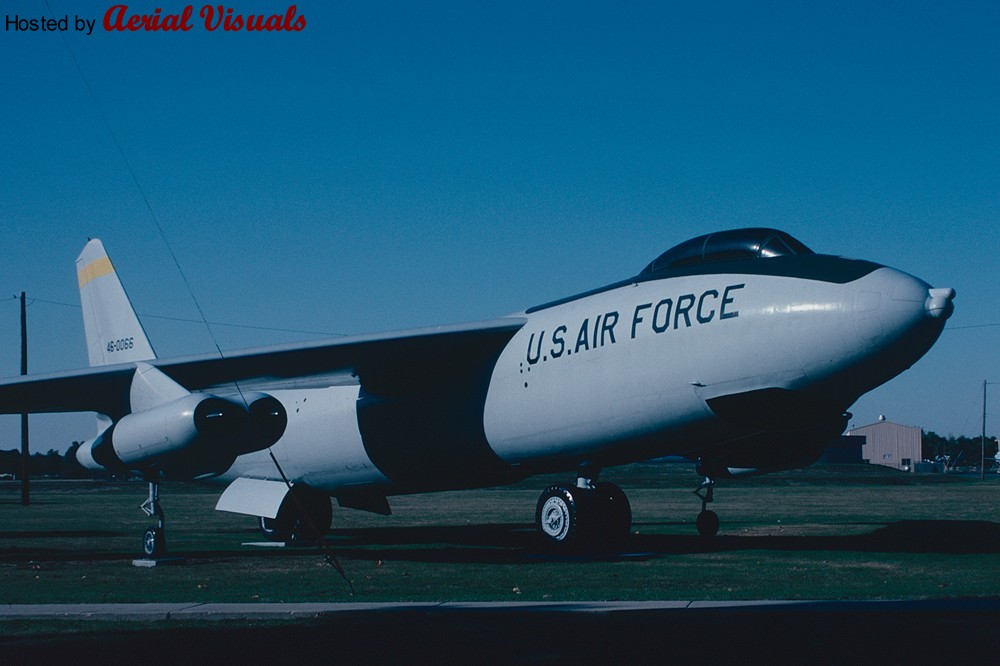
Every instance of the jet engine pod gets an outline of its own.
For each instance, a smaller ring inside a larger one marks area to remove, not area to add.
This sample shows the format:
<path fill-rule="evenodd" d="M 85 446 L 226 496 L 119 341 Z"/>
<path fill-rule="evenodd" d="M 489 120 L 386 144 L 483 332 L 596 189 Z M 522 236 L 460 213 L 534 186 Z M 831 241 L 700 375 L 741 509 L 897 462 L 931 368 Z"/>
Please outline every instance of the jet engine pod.
<path fill-rule="evenodd" d="M 250 393 L 243 396 L 248 406 L 249 418 L 247 422 L 245 434 L 241 435 L 236 443 L 236 451 L 239 455 L 265 449 L 277 442 L 283 434 L 287 426 L 288 420 L 287 412 L 282 403 L 271 395 L 260 393 Z"/>
<path fill-rule="evenodd" d="M 185 468 L 207 467 L 214 470 L 221 459 L 233 459 L 237 453 L 234 439 L 246 426 L 249 414 L 241 406 L 213 395 L 191 394 L 175 401 L 150 409 L 126 415 L 94 442 L 90 455 L 95 461 L 107 468 L 123 468 L 145 471 L 168 468 L 179 464 Z"/>
<path fill-rule="evenodd" d="M 194 425 L 198 434 L 206 438 L 218 440 L 235 435 L 247 421 L 247 413 L 241 406 L 214 396 L 209 396 L 200 400 L 194 410 Z"/>

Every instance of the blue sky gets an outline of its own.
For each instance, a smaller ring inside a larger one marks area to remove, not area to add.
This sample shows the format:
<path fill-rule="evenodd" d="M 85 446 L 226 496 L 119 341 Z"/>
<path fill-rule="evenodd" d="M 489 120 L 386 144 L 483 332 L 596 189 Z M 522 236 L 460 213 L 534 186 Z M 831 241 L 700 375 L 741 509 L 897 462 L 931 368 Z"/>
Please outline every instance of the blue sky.
<path fill-rule="evenodd" d="M 86 361 L 73 262 L 88 237 L 102 237 L 160 356 L 214 351 L 215 342 L 200 323 L 197 309 L 144 201 L 143 192 L 208 320 L 256 327 L 212 326 L 222 349 L 315 338 L 304 332 L 355 333 L 491 318 L 632 275 L 669 246 L 715 229 L 771 225 L 792 233 L 816 251 L 874 260 L 958 290 L 957 311 L 936 347 L 909 372 L 862 398 L 853 409 L 856 426 L 886 417 L 945 433 L 978 434 L 983 379 L 1000 382 L 1000 6 L 996 3 L 802 2 L 500 3 L 297 2 L 308 26 L 299 33 L 214 33 L 197 26 L 188 33 L 0 33 L 2 147 L 0 300 L 24 291 L 36 299 L 29 309 L 30 369 L 37 372 L 83 367 Z M 91 418 L 33 416 L 34 450 L 58 449 L 92 434 Z M 112 2 L 4 2 L 7 16 L 77 15 L 99 21 Z M 0 301 L 0 376 L 19 373 L 18 307 L 14 299 Z M 228 4 L 241 13 L 285 13 L 288 2 L 244 0 Z M 0 448 L 18 447 L 18 418 L 0 417 Z M 131 8 L 180 12 L 187 2 L 131 2 Z M 999 385 L 987 402 L 1000 416 Z"/>

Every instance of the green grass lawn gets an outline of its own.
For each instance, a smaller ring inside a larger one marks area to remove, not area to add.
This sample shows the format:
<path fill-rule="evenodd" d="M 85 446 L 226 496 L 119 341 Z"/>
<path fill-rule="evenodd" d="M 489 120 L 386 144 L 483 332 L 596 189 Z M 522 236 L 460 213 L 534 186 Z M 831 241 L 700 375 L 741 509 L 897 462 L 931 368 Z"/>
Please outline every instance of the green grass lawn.
<path fill-rule="evenodd" d="M 1000 596 L 1000 478 L 918 476 L 868 468 L 819 468 L 717 484 L 714 508 L 723 520 L 719 536 L 708 541 L 697 536 L 693 522 L 701 504 L 690 492 L 699 481 L 689 466 L 644 464 L 607 471 L 601 479 L 618 482 L 630 496 L 634 518 L 633 533 L 621 551 L 610 555 L 558 555 L 538 546 L 532 523 L 536 498 L 545 485 L 570 479 L 542 476 L 511 487 L 391 498 L 393 516 L 385 517 L 337 508 L 328 545 L 348 575 L 350 586 L 326 561 L 318 548 L 260 548 L 240 544 L 260 540 L 253 518 L 213 511 L 219 489 L 165 483 L 160 494 L 168 521 L 168 547 L 187 563 L 150 569 L 132 567 L 147 520 L 137 507 L 145 497 L 144 483 L 34 482 L 31 507 L 21 507 L 18 483 L 0 481 L 0 603 L 137 602 L 162 601 L 213 602 L 696 599 L 904 599 Z"/>

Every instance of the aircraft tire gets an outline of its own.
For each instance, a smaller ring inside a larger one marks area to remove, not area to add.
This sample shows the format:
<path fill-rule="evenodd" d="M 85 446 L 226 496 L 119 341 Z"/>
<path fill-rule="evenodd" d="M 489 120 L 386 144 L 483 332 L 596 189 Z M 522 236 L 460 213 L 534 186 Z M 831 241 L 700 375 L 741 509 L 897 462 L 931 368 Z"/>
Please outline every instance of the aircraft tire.
<path fill-rule="evenodd" d="M 543 536 L 550 545 L 567 546 L 577 541 L 579 537 L 579 527 L 578 522 L 579 514 L 578 499 L 576 489 L 571 490 L 562 486 L 553 486 L 546 489 L 539 498 L 536 509 L 536 525 Z"/>
<path fill-rule="evenodd" d="M 260 517 L 259 521 L 261 533 L 270 541 L 278 542 L 299 541 L 303 542 L 316 540 L 316 536 L 312 531 L 310 523 L 319 531 L 319 537 L 324 536 L 329 530 L 332 523 L 332 506 L 330 498 L 326 495 L 303 486 L 297 486 L 291 491 L 297 494 L 293 499 L 290 492 L 282 502 L 275 518 Z M 308 512 L 310 520 L 303 518 L 303 510 Z"/>
<path fill-rule="evenodd" d="M 718 533 L 720 522 L 718 516 L 714 511 L 708 510 L 702 510 L 698 515 L 696 522 L 697 529 L 700 535 L 704 537 L 713 537 Z"/>
<path fill-rule="evenodd" d="M 268 541 L 277 542 L 285 542 L 290 540 L 295 526 L 288 515 L 283 516 L 279 509 L 279 514 L 275 518 L 259 517 L 259 527 L 262 534 Z"/>
<path fill-rule="evenodd" d="M 627 537 L 631 529 L 632 515 L 629 501 L 623 490 L 615 484 L 602 482 L 596 484 L 592 492 L 594 496 L 593 501 L 595 513 L 599 513 L 600 517 L 596 524 L 599 538 L 617 543 Z"/>
<path fill-rule="evenodd" d="M 166 550 L 164 529 L 154 526 L 146 527 L 143 537 L 143 551 L 146 556 L 150 558 L 154 558 L 162 556 Z"/>
<path fill-rule="evenodd" d="M 314 542 L 326 535 L 332 524 L 332 504 L 329 496 L 299 485 L 299 500 L 309 517 L 307 521 L 297 510 L 296 515 L 297 519 L 292 534 L 292 540 L 304 542 Z M 319 534 L 313 533 L 314 528 Z"/>

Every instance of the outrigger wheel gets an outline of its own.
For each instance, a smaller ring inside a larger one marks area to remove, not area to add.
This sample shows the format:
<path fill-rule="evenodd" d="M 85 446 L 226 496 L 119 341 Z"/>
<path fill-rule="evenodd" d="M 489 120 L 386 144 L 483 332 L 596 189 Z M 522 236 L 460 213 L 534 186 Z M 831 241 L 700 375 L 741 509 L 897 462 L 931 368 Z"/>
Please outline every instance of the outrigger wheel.
<path fill-rule="evenodd" d="M 143 536 L 143 551 L 147 558 L 158 558 L 166 554 L 165 521 L 165 516 L 159 503 L 158 482 L 153 480 L 148 481 L 149 490 L 148 499 L 139 507 L 149 517 L 154 517 L 158 520 L 157 525 L 147 527 Z"/>
<path fill-rule="evenodd" d="M 161 527 L 151 526 L 146 528 L 143 538 L 143 550 L 145 555 L 150 558 L 157 558 L 165 554 L 166 550 L 165 533 Z"/>

